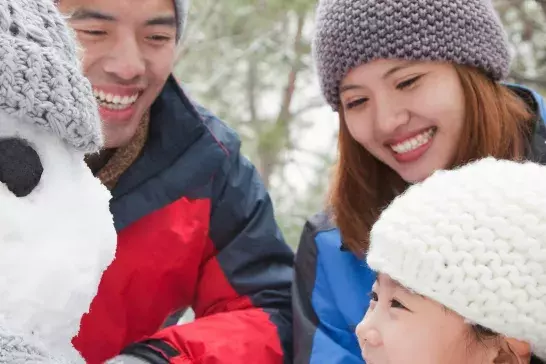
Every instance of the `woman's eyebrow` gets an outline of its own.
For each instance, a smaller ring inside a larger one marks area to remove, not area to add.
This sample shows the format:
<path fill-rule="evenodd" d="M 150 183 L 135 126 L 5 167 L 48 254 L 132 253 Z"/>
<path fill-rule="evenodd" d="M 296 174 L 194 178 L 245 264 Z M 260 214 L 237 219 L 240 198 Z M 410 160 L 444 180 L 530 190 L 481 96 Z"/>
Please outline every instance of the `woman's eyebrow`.
<path fill-rule="evenodd" d="M 415 61 L 406 61 L 401 64 L 395 66 L 388 70 L 382 77 L 384 79 L 385 79 L 399 71 L 412 66 L 418 62 Z"/>
<path fill-rule="evenodd" d="M 342 85 L 340 88 L 340 94 L 341 94 L 347 91 L 354 89 L 362 89 L 363 87 L 358 85 L 352 84 L 348 84 L 346 85 Z"/>

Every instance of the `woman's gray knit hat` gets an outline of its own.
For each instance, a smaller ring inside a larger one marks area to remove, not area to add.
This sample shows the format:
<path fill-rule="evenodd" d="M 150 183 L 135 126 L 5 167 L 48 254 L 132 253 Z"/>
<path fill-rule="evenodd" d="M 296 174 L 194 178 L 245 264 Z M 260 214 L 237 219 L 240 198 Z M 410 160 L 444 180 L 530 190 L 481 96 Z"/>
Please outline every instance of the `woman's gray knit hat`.
<path fill-rule="evenodd" d="M 91 152 L 99 150 L 103 142 L 97 104 L 90 83 L 81 72 L 76 45 L 75 38 L 51 0 L 0 0 L 0 108 L 3 112 L 52 132 L 80 151 Z"/>
<path fill-rule="evenodd" d="M 375 59 L 392 59 L 444 61 L 478 67 L 494 80 L 500 80 L 508 76 L 511 59 L 506 34 L 490 0 L 319 0 L 317 11 L 316 28 L 313 44 L 313 52 L 324 97 L 334 111 L 338 110 L 340 101 L 338 89 L 341 81 L 351 69 Z"/>

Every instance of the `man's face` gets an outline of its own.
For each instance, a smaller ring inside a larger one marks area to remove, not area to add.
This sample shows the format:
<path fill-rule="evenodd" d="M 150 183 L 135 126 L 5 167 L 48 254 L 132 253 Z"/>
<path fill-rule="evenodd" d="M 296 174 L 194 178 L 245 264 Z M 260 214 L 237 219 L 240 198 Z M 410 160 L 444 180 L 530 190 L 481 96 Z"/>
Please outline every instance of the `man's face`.
<path fill-rule="evenodd" d="M 84 50 L 83 65 L 85 74 L 93 85 L 94 91 L 100 106 L 100 113 L 104 123 L 105 147 L 114 148 L 126 145 L 134 135 L 144 114 L 150 107 L 159 94 L 172 70 L 175 56 L 176 18 L 173 0 L 60 0 L 59 5 L 60 11 L 69 17 L 69 22 L 76 32 L 78 39 Z"/>

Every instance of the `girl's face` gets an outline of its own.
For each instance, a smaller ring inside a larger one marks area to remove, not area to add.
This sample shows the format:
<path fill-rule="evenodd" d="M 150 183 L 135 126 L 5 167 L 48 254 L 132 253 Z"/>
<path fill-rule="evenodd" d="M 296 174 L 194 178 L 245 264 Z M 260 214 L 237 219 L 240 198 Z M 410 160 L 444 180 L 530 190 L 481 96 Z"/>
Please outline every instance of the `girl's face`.
<path fill-rule="evenodd" d="M 448 63 L 428 62 L 413 62 L 397 60 L 377 60 L 358 67 L 349 72 L 340 84 L 340 94 L 342 110 L 347 127 L 353 138 L 378 159 L 398 173 L 407 182 L 421 181 L 438 169 L 449 167 L 455 155 L 465 117 L 464 95 L 460 80 L 454 67 Z"/>
<path fill-rule="evenodd" d="M 410 292 L 385 275 L 379 274 L 377 280 L 372 289 L 370 306 L 364 318 L 358 326 L 356 330 L 363 357 L 367 364 L 428 364 L 449 363 L 484 364 L 493 363 L 497 352 L 491 346 L 473 343 L 471 329 L 461 316 L 449 311 L 439 304 L 431 300 Z"/>

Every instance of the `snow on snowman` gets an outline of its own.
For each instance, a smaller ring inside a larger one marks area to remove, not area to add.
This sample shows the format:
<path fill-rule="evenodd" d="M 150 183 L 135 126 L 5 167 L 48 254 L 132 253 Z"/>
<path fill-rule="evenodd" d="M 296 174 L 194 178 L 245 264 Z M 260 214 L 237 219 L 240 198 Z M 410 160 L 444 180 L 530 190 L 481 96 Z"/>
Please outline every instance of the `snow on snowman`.
<path fill-rule="evenodd" d="M 115 257 L 116 234 L 109 208 L 110 194 L 91 173 L 84 162 L 84 154 L 98 151 L 102 143 L 99 117 L 91 86 L 81 73 L 75 39 L 51 0 L 0 0 L 0 363 L 80 363 L 85 362 L 71 344 L 71 339 L 78 334 L 81 316 L 88 311 L 103 272 Z"/>

